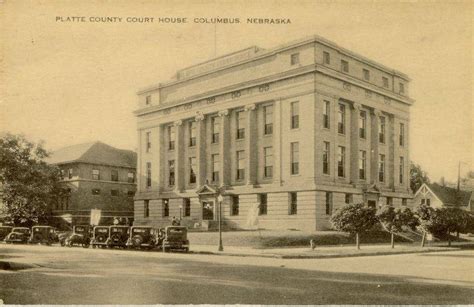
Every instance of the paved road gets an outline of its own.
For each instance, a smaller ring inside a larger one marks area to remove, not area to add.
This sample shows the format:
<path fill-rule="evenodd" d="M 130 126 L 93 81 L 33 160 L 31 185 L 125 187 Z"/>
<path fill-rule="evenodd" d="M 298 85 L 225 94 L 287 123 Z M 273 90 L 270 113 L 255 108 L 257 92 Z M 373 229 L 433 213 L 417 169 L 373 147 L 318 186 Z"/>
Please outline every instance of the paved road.
<path fill-rule="evenodd" d="M 474 303 L 474 253 L 470 251 L 349 258 L 289 260 L 249 257 L 218 256 L 111 250 L 100 250 L 38 246 L 20 246 L 0 245 L 0 262 L 12 261 L 28 264 L 36 264 L 35 268 L 16 271 L 0 270 L 0 299 L 9 304 L 208 304 L 392 304 L 465 304 Z"/>

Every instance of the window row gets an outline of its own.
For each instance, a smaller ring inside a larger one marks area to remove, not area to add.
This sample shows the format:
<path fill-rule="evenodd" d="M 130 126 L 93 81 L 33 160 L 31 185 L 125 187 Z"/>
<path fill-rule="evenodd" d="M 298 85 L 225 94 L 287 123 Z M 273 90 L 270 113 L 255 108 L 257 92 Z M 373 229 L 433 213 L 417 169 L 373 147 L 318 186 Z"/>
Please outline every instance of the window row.
<path fill-rule="evenodd" d="M 180 217 L 179 215 L 180 220 L 183 216 L 186 217 L 190 217 L 191 215 L 191 203 L 189 198 L 183 198 L 181 204 L 179 204 L 179 211 Z M 169 199 L 161 199 L 161 217 L 169 217 L 170 212 Z M 148 200 L 144 200 L 144 218 L 148 218 L 150 215 L 150 201 Z"/>
<path fill-rule="evenodd" d="M 97 188 L 95 188 L 91 190 L 91 194 L 94 195 L 101 195 L 102 192 L 101 189 Z M 110 191 L 110 195 L 113 196 L 120 196 L 120 190 L 116 189 L 111 189 Z M 128 197 L 132 197 L 135 195 L 135 191 L 131 190 L 129 190 L 125 192 Z"/>
<path fill-rule="evenodd" d="M 94 180 L 104 180 L 99 169 L 92 169 L 91 174 L 91 178 Z M 119 180 L 119 174 L 118 170 L 111 170 L 110 173 L 110 181 L 114 181 L 118 182 Z M 135 181 L 135 173 L 133 172 L 128 172 L 127 175 L 127 182 L 130 183 L 134 183 Z M 68 179 L 72 179 L 74 175 L 74 172 L 72 168 L 71 168 L 67 170 L 67 177 Z M 61 176 L 63 179 L 66 177 L 65 170 L 61 169 Z"/>

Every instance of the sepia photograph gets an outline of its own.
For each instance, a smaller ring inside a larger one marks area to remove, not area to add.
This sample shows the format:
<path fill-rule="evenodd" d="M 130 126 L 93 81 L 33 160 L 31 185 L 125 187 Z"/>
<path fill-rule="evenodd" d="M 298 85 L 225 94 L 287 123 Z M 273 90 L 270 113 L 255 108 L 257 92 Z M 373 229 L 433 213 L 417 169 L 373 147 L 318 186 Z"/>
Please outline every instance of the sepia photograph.
<path fill-rule="evenodd" d="M 286 0 L 146 0 L 140 1 L 0 0 L 0 305 L 474 305 L 474 101 L 473 38 L 474 2 L 467 0 L 452 1 Z"/>

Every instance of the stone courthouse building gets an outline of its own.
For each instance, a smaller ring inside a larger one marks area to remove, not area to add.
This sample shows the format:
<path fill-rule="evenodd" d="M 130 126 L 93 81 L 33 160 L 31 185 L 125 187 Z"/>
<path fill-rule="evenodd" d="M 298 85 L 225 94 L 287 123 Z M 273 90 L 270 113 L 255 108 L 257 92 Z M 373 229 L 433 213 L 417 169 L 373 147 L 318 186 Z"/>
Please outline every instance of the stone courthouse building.
<path fill-rule="evenodd" d="M 182 216 L 184 225 L 211 225 L 218 217 L 217 193 L 223 193 L 222 214 L 227 226 L 242 228 L 249 227 L 316 230 L 327 229 L 332 212 L 347 203 L 364 202 L 371 206 L 388 203 L 397 206 L 406 206 L 411 196 L 409 188 L 409 110 L 414 101 L 409 98 L 409 78 L 404 74 L 348 50 L 320 37 L 314 36 L 268 50 L 252 47 L 179 70 L 171 80 L 138 91 L 139 108 L 135 113 L 138 120 L 138 189 L 135 198 L 134 218 L 136 224 L 167 225 L 172 216 Z"/>

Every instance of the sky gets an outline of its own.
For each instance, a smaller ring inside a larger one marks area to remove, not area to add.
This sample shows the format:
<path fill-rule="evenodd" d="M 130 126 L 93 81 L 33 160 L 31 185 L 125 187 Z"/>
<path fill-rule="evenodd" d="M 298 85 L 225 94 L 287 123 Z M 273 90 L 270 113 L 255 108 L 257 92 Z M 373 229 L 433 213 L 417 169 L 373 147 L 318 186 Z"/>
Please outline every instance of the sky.
<path fill-rule="evenodd" d="M 473 1 L 409 1 L 405 2 L 385 1 L 115 1 L 42 1 L 0 0 L 0 45 L 1 49 L 0 76 L 0 130 L 23 134 L 34 141 L 44 140 L 47 148 L 52 150 L 70 145 L 98 140 L 119 148 L 136 150 L 136 119 L 133 114 L 137 107 L 137 90 L 170 79 L 177 70 L 228 53 L 255 45 L 264 48 L 271 48 L 293 40 L 316 34 L 375 61 L 408 74 L 411 79 L 410 95 L 416 102 L 411 108 L 410 159 L 423 167 L 433 181 L 443 176 L 448 180 L 455 181 L 460 160 L 462 174 L 474 169 L 473 140 Z M 290 18 L 291 24 L 282 25 L 246 24 L 247 18 Z M 240 18 L 240 24 L 194 23 L 194 18 L 215 18 Z M 168 24 L 156 22 L 160 18 L 187 18 L 187 23 Z M 153 17 L 155 22 L 141 23 L 125 22 L 127 17 Z M 121 17 L 123 22 L 90 22 L 91 18 Z M 67 21 L 67 17 L 84 17 L 85 21 Z"/>

